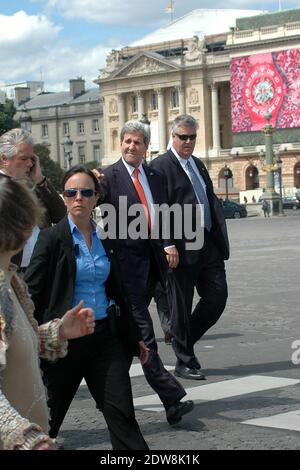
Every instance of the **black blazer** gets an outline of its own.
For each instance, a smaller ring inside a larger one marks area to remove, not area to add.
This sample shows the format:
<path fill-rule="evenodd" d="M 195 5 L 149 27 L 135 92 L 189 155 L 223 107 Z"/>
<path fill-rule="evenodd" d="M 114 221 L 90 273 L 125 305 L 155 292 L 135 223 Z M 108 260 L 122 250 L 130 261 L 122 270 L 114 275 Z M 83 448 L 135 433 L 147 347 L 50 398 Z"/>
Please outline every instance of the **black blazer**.
<path fill-rule="evenodd" d="M 66 207 L 62 199 L 49 180 L 47 179 L 46 185 L 40 186 L 36 185 L 34 190 L 37 197 L 40 203 L 44 209 L 44 219 L 39 229 L 43 229 L 52 225 L 60 221 L 66 214 Z M 23 254 L 23 249 L 12 258 L 12 262 L 19 266 L 21 265 L 22 258 Z M 10 178 L 9 176 L 4 174 L 0 173 L 0 177 L 6 177 Z"/>
<path fill-rule="evenodd" d="M 176 157 L 170 149 L 168 152 L 154 159 L 151 164 L 150 167 L 159 171 L 163 176 L 166 189 L 168 204 L 171 205 L 176 203 L 181 205 L 188 204 L 195 206 L 198 202 L 190 180 Z M 223 259 L 229 259 L 229 243 L 225 219 L 222 206 L 219 200 L 214 193 L 212 182 L 206 168 L 200 159 L 192 156 L 197 168 L 203 179 L 206 185 L 206 190 L 211 212 L 212 220 L 212 225 L 211 234 L 218 248 Z M 199 254 L 199 250 L 186 250 L 185 245 L 187 241 L 184 236 L 181 240 L 175 240 L 175 244 L 179 252 L 180 260 L 180 264 L 195 264 L 198 260 Z"/>
<path fill-rule="evenodd" d="M 40 232 L 30 263 L 26 271 L 24 279 L 28 286 L 35 308 L 35 316 L 40 325 L 52 319 L 63 316 L 66 311 L 70 309 L 72 305 L 76 273 L 76 263 L 75 250 L 67 216 L 56 225 Z M 120 274 L 119 266 L 112 247 L 104 239 L 103 244 L 111 264 L 110 274 L 106 282 L 106 292 L 109 298 L 114 300 L 121 310 L 121 328 L 122 338 L 133 354 L 139 355 L 138 342 L 140 338 L 139 331 L 131 315 L 131 309 Z"/>
<path fill-rule="evenodd" d="M 141 283 L 147 282 L 149 269 L 149 265 L 151 254 L 153 254 L 157 267 L 157 272 L 159 279 L 163 282 L 168 266 L 166 259 L 166 255 L 163 249 L 163 244 L 161 239 L 150 239 L 152 238 L 132 240 L 131 238 L 121 239 L 118 237 L 119 227 L 119 200 L 120 196 L 127 196 L 127 213 L 131 205 L 140 203 L 139 197 L 128 172 L 121 159 L 103 171 L 104 175 L 101 185 L 104 196 L 103 202 L 111 204 L 116 208 L 117 218 L 117 223 L 116 227 L 117 231 L 117 252 L 120 262 L 125 266 L 128 273 L 128 277 L 136 287 Z M 143 165 L 152 195 L 154 204 L 161 204 L 166 201 L 162 179 L 158 172 Z M 136 218 L 132 216 L 127 218 L 127 227 Z M 170 245 L 171 241 L 165 240 L 165 246 Z"/>

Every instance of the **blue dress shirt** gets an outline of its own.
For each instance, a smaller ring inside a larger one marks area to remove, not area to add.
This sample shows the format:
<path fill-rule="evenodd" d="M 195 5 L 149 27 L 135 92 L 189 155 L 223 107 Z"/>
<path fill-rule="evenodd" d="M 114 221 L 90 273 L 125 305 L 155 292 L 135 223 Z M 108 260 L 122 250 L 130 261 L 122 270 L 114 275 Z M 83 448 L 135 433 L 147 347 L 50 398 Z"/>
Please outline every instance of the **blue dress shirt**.
<path fill-rule="evenodd" d="M 95 315 L 95 319 L 99 320 L 107 317 L 107 308 L 110 304 L 110 300 L 107 296 L 105 290 L 105 283 L 110 272 L 110 262 L 107 256 L 101 241 L 96 234 L 96 226 L 92 232 L 92 245 L 90 250 L 88 247 L 83 236 L 69 216 L 68 218 L 76 254 L 76 275 L 72 307 L 78 304 L 80 300 L 84 300 L 84 307 L 88 307 L 93 308 Z"/>

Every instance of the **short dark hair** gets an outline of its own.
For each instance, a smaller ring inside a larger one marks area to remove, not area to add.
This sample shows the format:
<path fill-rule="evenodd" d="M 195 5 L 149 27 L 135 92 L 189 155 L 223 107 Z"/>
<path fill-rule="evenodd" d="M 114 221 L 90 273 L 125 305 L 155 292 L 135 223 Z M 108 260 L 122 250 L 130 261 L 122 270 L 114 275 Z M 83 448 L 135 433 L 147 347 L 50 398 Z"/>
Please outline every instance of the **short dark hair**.
<path fill-rule="evenodd" d="M 31 230 L 42 222 L 44 212 L 38 200 L 33 191 L 27 186 L 25 181 L 15 180 L 8 177 L 2 177 L 0 180 L 0 217 L 1 221 L 0 226 L 0 252 L 14 251 L 22 247 L 30 235 Z"/>
<path fill-rule="evenodd" d="M 78 173 L 83 173 L 91 177 L 95 185 L 95 191 L 101 196 L 102 196 L 102 192 L 97 178 L 91 170 L 82 165 L 78 165 L 71 167 L 65 174 L 62 181 L 62 183 L 63 190 L 65 189 L 65 185 L 68 180 L 74 175 Z"/>

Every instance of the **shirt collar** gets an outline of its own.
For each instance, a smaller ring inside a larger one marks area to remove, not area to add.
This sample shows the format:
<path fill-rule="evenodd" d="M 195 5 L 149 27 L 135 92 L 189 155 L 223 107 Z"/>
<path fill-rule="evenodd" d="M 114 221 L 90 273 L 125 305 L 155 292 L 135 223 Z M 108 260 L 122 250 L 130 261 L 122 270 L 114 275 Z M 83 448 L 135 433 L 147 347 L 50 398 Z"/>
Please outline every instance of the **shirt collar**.
<path fill-rule="evenodd" d="M 128 164 L 123 157 L 122 155 L 122 159 L 123 163 L 125 166 L 130 175 L 131 176 L 132 176 L 135 169 L 135 167 L 132 167 L 134 166 Z M 143 167 L 142 162 L 141 162 L 138 168 L 140 173 L 143 174 L 144 174 L 144 170 Z"/>
<path fill-rule="evenodd" d="M 175 156 L 179 161 L 181 165 L 185 168 L 187 164 L 187 162 L 190 162 L 190 164 L 192 160 L 192 156 L 191 156 L 187 159 L 185 159 L 181 157 L 180 156 L 174 148 L 172 145 L 171 150 Z"/>
<path fill-rule="evenodd" d="M 78 228 L 69 215 L 68 216 L 68 220 L 70 227 L 70 229 L 72 234 L 77 231 L 78 232 L 80 232 Z M 93 233 L 96 232 L 96 225 L 93 220 L 92 223 L 92 229 L 93 229 L 92 231 Z"/>

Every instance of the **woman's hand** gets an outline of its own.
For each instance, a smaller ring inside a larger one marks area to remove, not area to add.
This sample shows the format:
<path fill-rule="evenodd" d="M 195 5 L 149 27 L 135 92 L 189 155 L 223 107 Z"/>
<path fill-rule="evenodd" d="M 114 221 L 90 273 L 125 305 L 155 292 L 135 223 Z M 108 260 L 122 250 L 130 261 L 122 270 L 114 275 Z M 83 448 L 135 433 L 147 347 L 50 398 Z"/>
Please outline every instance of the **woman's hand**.
<path fill-rule="evenodd" d="M 51 442 L 41 442 L 37 444 L 32 450 L 57 450 L 57 448 L 54 442 L 50 443 Z"/>
<path fill-rule="evenodd" d="M 140 353 L 139 358 L 142 365 L 143 365 L 148 362 L 149 356 L 149 349 L 145 344 L 143 341 L 139 341 L 139 345 Z"/>
<path fill-rule="evenodd" d="M 62 318 L 62 323 L 60 329 L 60 339 L 64 340 L 77 338 L 94 333 L 95 323 L 95 319 L 93 309 L 89 308 L 83 308 L 84 301 L 82 300 L 75 307 L 70 310 L 68 310 Z"/>

